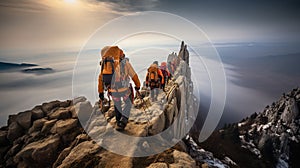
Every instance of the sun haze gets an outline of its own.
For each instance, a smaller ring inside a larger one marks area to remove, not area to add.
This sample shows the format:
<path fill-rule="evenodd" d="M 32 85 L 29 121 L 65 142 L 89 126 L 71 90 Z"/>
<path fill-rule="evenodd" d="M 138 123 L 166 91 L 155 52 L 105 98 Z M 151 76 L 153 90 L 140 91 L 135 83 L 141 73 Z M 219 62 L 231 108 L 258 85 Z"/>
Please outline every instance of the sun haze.
<path fill-rule="evenodd" d="M 76 0 L 63 0 L 67 3 L 72 4 L 76 3 Z"/>

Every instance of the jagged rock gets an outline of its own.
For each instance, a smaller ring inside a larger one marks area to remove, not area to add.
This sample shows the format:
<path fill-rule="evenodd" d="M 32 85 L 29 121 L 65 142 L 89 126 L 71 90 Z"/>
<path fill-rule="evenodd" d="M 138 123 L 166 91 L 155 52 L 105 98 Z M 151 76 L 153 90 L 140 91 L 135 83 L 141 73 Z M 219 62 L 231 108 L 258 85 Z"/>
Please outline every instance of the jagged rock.
<path fill-rule="evenodd" d="M 4 147 L 0 147 L 0 158 L 1 158 L 0 162 L 0 166 L 1 166 L 1 162 L 3 162 L 5 161 L 1 159 L 5 157 L 4 156 L 7 154 L 7 150 L 8 151 L 10 147 L 8 146 L 2 146 Z"/>
<path fill-rule="evenodd" d="M 49 118 L 52 119 L 58 119 L 58 120 L 70 118 L 71 116 L 71 114 L 68 109 L 62 108 L 60 108 L 58 109 L 49 115 Z"/>
<path fill-rule="evenodd" d="M 78 118 L 76 111 L 75 106 L 71 106 L 69 107 L 68 108 L 69 112 L 70 111 L 72 119 L 73 118 Z"/>
<path fill-rule="evenodd" d="M 12 142 L 16 139 L 20 137 L 20 136 L 24 134 L 22 127 L 16 122 L 12 122 L 9 126 L 8 130 L 7 139 L 11 142 Z"/>
<path fill-rule="evenodd" d="M 81 133 L 83 129 L 82 128 L 80 129 L 77 127 L 73 129 L 70 129 L 72 130 L 68 132 L 70 133 L 66 133 L 62 135 L 61 136 L 61 142 L 64 144 L 70 144 L 76 137 L 77 136 Z"/>
<path fill-rule="evenodd" d="M 16 122 L 17 116 L 17 114 L 13 114 L 15 115 L 9 115 L 8 120 L 7 124 L 8 122 L 8 127 L 11 123 Z"/>
<path fill-rule="evenodd" d="M 293 120 L 299 115 L 299 111 L 297 105 L 295 101 L 295 99 L 289 99 L 291 100 L 287 102 L 288 105 L 286 107 L 284 111 L 281 116 L 281 118 L 284 122 L 289 123 L 293 122 L 291 121 Z"/>
<path fill-rule="evenodd" d="M 61 107 L 65 108 L 70 106 L 72 102 L 71 100 L 66 100 L 68 101 L 64 101 L 60 103 L 60 107 Z"/>
<path fill-rule="evenodd" d="M 78 120 L 76 119 L 69 119 L 65 120 L 58 120 L 55 124 L 51 129 L 50 132 L 53 134 L 58 133 L 56 134 L 62 135 L 66 133 L 77 126 L 78 122 Z"/>
<path fill-rule="evenodd" d="M 70 147 L 74 147 L 82 142 L 87 141 L 91 138 L 86 134 L 79 134 L 75 139 L 70 146 Z"/>
<path fill-rule="evenodd" d="M 46 114 L 50 113 L 53 109 L 59 107 L 60 102 L 57 100 L 58 101 L 54 101 L 47 103 L 43 103 L 42 105 L 42 109 L 45 114 Z"/>
<path fill-rule="evenodd" d="M 74 104 L 72 105 L 75 105 L 80 102 L 85 102 L 87 99 L 85 97 L 81 96 L 82 97 L 77 97 L 73 99 L 72 103 Z"/>
<path fill-rule="evenodd" d="M 97 137 L 106 131 L 106 126 L 97 126 L 93 127 L 93 128 L 89 133 L 88 131 L 89 136 L 93 137 Z"/>
<path fill-rule="evenodd" d="M 168 168 L 168 165 L 165 163 L 153 163 L 146 168 Z"/>
<path fill-rule="evenodd" d="M 22 112 L 17 115 L 17 119 L 16 119 L 19 125 L 25 129 L 29 129 L 32 123 L 31 120 L 32 115 L 31 111 L 25 111 L 27 112 Z"/>
<path fill-rule="evenodd" d="M 98 160 L 99 163 L 100 158 L 100 157 L 98 158 L 95 156 L 92 155 L 99 151 L 100 148 L 95 142 L 91 141 L 85 141 L 74 147 L 67 157 L 63 160 L 61 166 L 60 164 L 59 168 L 68 168 L 75 167 L 81 165 L 81 167 L 91 167 L 97 165 L 98 163 L 92 163 Z"/>
<path fill-rule="evenodd" d="M 239 137 L 241 143 L 240 147 L 252 153 L 251 155 L 245 154 L 245 151 L 241 150 L 234 151 L 234 153 L 238 153 L 242 156 L 237 156 L 238 154 L 231 155 L 233 156 L 235 161 L 241 160 L 242 157 L 246 161 L 254 155 L 253 164 L 259 167 L 265 166 L 266 167 L 281 167 L 279 166 L 294 167 L 291 165 L 299 165 L 300 163 L 297 157 L 298 153 L 294 151 L 300 151 L 299 139 L 300 135 L 299 129 L 300 123 L 298 122 L 299 118 L 299 109 L 296 97 L 298 89 L 294 90 L 289 93 L 285 94 L 277 101 L 266 107 L 261 113 L 255 114 L 248 118 L 244 119 L 238 124 L 239 128 L 237 136 Z M 223 132 L 230 132 L 229 127 L 223 130 Z M 241 167 L 245 167 L 244 162 L 240 163 L 239 163 Z M 229 153 L 233 153 L 232 151 L 224 150 Z M 233 136 L 231 135 L 223 135 L 223 138 L 227 136 Z M 233 149 L 236 147 L 232 147 L 229 149 Z M 223 140 L 217 139 L 221 142 Z M 221 152 L 224 148 L 220 145 L 222 148 Z M 218 136 L 214 136 L 215 139 Z M 234 146 L 234 144 L 228 144 Z"/>
<path fill-rule="evenodd" d="M 67 147 L 69 148 L 65 148 L 59 155 L 52 167 L 57 167 L 62 164 L 62 162 L 70 153 L 72 149 L 71 147 Z"/>
<path fill-rule="evenodd" d="M 178 151 L 176 150 L 175 149 L 173 153 L 174 163 L 169 165 L 171 166 L 169 167 L 189 167 L 191 168 L 196 167 L 196 163 L 195 160 L 192 159 L 187 153 Z"/>
<path fill-rule="evenodd" d="M 57 135 L 53 135 L 45 139 L 35 142 L 29 144 L 18 153 L 16 155 L 14 158 L 14 162 L 19 163 L 25 162 L 22 164 L 24 164 L 28 167 L 34 167 L 37 165 L 41 166 L 45 166 L 54 161 L 57 155 L 57 150 L 59 146 L 60 140 L 59 136 Z"/>
<path fill-rule="evenodd" d="M 47 134 L 55 123 L 56 123 L 57 119 L 52 119 L 54 120 L 47 121 L 45 122 L 41 130 L 41 133 L 46 134 Z"/>
<path fill-rule="evenodd" d="M 207 163 L 203 163 L 201 166 L 201 168 L 209 168 L 209 165 Z"/>
<path fill-rule="evenodd" d="M 43 118 L 41 119 L 39 119 L 34 121 L 32 127 L 29 129 L 28 133 L 30 134 L 36 131 L 40 131 L 43 126 L 46 121 L 47 123 L 47 120 Z"/>
<path fill-rule="evenodd" d="M 155 117 L 154 119 L 150 121 L 151 123 L 151 125 L 149 129 L 149 133 L 152 135 L 155 135 L 161 132 L 162 132 L 165 127 L 165 117 L 164 113 L 162 113 L 158 116 L 160 117 Z"/>
<path fill-rule="evenodd" d="M 185 144 L 181 139 L 173 148 L 179 151 L 181 151 L 187 153 L 188 149 L 187 151 L 187 146 Z"/>
<path fill-rule="evenodd" d="M 14 144 L 12 148 L 10 148 L 10 150 L 6 153 L 10 156 L 13 156 L 18 152 L 21 150 L 22 146 L 21 144 L 15 144 L 15 146 Z"/>
<path fill-rule="evenodd" d="M 111 108 L 105 113 L 104 114 L 104 115 L 106 119 L 107 120 L 108 120 L 114 117 L 115 116 L 115 112 L 113 107 Z"/>
<path fill-rule="evenodd" d="M 9 144 L 7 143 L 9 143 L 7 138 L 8 132 L 3 130 L 0 130 L 0 146 L 5 146 Z"/>
<path fill-rule="evenodd" d="M 34 107 L 31 111 L 32 115 L 32 119 L 35 120 L 39 119 L 44 117 L 44 113 L 41 106 L 38 106 Z"/>
<path fill-rule="evenodd" d="M 175 107 L 178 107 L 172 104 L 168 104 L 164 109 L 165 109 L 164 112 L 166 116 L 167 121 L 166 119 L 167 124 L 166 122 L 166 127 L 167 127 L 172 124 L 175 118 L 174 117 L 175 115 L 178 111 L 179 110 Z"/>
<path fill-rule="evenodd" d="M 79 120 L 80 120 L 81 123 L 86 123 L 84 122 L 88 121 L 89 118 L 92 112 L 93 108 L 90 102 L 88 101 L 84 101 L 86 102 L 79 102 L 75 105 L 75 109 Z"/>

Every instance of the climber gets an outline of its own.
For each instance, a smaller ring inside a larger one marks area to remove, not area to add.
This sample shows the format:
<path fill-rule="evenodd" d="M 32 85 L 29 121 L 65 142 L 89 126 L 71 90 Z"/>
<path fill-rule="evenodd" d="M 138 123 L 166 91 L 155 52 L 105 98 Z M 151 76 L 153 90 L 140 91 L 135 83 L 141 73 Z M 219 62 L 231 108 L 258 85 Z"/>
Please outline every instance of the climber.
<path fill-rule="evenodd" d="M 159 69 L 158 65 L 158 61 L 154 61 L 150 66 L 148 69 L 148 71 L 146 77 L 146 87 L 150 87 L 151 93 L 150 92 L 152 101 L 156 101 L 157 99 L 158 94 L 159 90 L 164 84 L 164 77 L 161 70 Z"/>
<path fill-rule="evenodd" d="M 162 62 L 160 68 L 161 71 L 164 77 L 164 84 L 162 84 L 162 88 L 165 92 L 165 85 L 169 83 L 168 82 L 171 77 L 171 75 L 168 69 L 167 64 L 166 62 Z"/>
<path fill-rule="evenodd" d="M 101 57 L 102 57 L 100 65 L 101 65 L 101 70 L 98 79 L 98 90 L 100 101 L 104 101 L 104 90 L 108 91 L 108 95 L 112 97 L 114 104 L 114 108 L 116 115 L 116 119 L 117 123 L 116 128 L 118 130 L 122 130 L 126 127 L 130 113 L 133 101 L 133 92 L 130 81 L 130 77 L 134 82 L 136 91 L 139 91 L 140 87 L 140 82 L 138 76 L 129 62 L 129 59 L 125 59 L 125 55 L 121 49 L 116 46 L 106 46 L 101 51 Z M 124 109 L 122 109 L 122 99 L 125 104 Z"/>

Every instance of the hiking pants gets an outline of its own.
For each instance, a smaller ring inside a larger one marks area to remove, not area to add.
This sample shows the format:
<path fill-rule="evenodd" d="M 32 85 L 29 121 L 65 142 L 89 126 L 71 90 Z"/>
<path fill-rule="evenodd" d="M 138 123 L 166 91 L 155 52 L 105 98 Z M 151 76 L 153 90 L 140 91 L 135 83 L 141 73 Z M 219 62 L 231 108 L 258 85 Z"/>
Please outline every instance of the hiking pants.
<path fill-rule="evenodd" d="M 151 88 L 151 92 L 150 93 L 152 101 L 153 100 L 157 100 L 157 97 L 159 93 L 159 89 L 157 88 Z"/>
<path fill-rule="evenodd" d="M 132 105 L 132 103 L 128 94 L 124 93 L 126 94 L 119 93 L 115 95 L 113 94 L 112 98 L 113 98 L 114 103 L 114 107 L 116 115 L 116 120 L 119 122 L 122 116 L 126 118 L 127 119 L 129 118 L 130 112 Z M 122 98 L 125 104 L 124 109 L 122 109 Z"/>

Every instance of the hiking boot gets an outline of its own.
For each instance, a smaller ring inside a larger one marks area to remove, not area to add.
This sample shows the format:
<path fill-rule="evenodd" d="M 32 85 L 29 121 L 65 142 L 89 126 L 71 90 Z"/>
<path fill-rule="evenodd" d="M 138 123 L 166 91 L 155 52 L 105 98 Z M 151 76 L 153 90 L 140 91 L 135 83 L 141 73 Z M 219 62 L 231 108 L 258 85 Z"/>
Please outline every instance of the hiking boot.
<path fill-rule="evenodd" d="M 124 130 L 125 127 L 123 123 L 122 125 L 122 122 L 117 122 L 115 129 L 118 131 L 120 131 Z"/>
<path fill-rule="evenodd" d="M 124 126 L 125 124 L 124 128 L 127 124 L 128 122 L 128 119 L 126 117 L 122 116 L 120 120 L 120 121 Z"/>
<path fill-rule="evenodd" d="M 125 126 L 126 127 L 128 120 L 126 117 L 121 117 L 120 121 L 117 122 L 117 126 L 116 129 L 119 130 L 124 130 Z"/>

